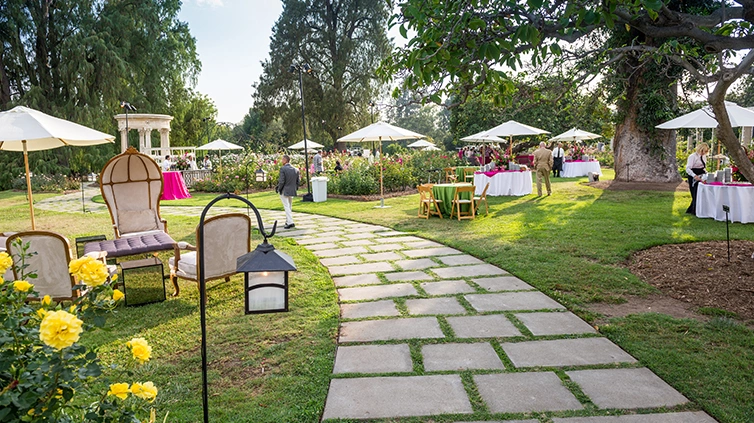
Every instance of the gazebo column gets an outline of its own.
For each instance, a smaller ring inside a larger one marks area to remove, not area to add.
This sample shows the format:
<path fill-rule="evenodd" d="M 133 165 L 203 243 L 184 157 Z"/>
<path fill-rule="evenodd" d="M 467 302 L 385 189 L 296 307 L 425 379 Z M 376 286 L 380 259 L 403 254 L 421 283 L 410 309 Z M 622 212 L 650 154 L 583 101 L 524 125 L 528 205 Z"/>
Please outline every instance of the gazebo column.
<path fill-rule="evenodd" d="M 146 140 L 150 135 L 151 130 L 147 128 L 140 128 L 139 130 L 138 128 L 139 138 L 139 149 L 140 153 L 148 155 L 150 155 L 148 150 L 147 152 L 147 144 Z"/>
<path fill-rule="evenodd" d="M 165 157 L 165 156 L 170 154 L 170 141 L 169 137 L 170 129 L 168 128 L 162 128 L 159 130 L 160 134 L 160 153 L 161 157 Z"/>
<path fill-rule="evenodd" d="M 128 132 L 125 128 L 120 130 L 121 146 L 121 153 L 125 152 L 127 150 L 128 146 Z"/>

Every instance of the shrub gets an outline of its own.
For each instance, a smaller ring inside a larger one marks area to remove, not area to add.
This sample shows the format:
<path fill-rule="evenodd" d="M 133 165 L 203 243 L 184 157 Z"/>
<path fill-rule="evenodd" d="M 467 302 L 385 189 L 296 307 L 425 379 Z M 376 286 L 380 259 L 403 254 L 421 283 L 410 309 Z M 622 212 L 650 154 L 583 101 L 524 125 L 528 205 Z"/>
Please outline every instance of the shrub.
<path fill-rule="evenodd" d="M 75 190 L 80 188 L 80 181 L 69 178 L 61 174 L 50 175 L 36 174 L 32 174 L 30 178 L 32 190 L 36 192 L 61 192 L 67 190 Z M 26 190 L 27 185 L 25 175 L 23 175 L 12 180 L 12 188 L 16 190 Z"/>
<path fill-rule="evenodd" d="M 110 381 L 102 372 L 102 366 L 96 352 L 78 343 L 81 332 L 104 326 L 106 314 L 114 310 L 123 293 L 113 288 L 105 264 L 93 258 L 86 257 L 72 261 L 69 267 L 71 273 L 81 282 L 72 289 L 82 290 L 83 294 L 66 307 L 46 296 L 37 304 L 33 305 L 27 301 L 30 296 L 37 296 L 34 286 L 25 279 L 34 280 L 37 276 L 27 269 L 26 259 L 31 255 L 28 244 L 23 245 L 18 241 L 21 253 L 15 257 L 15 268 L 21 279 L 14 282 L 0 280 L 0 367 L 0 421 L 55 422 L 140 422 L 138 415 L 147 415 L 145 407 L 157 396 L 157 388 L 150 382 L 133 382 L 131 372 L 121 371 L 117 381 Z M 132 355 L 141 362 L 148 360 L 152 350 L 143 339 L 133 339 L 130 346 Z M 0 255 L 0 276 L 14 261 L 3 251 Z"/>

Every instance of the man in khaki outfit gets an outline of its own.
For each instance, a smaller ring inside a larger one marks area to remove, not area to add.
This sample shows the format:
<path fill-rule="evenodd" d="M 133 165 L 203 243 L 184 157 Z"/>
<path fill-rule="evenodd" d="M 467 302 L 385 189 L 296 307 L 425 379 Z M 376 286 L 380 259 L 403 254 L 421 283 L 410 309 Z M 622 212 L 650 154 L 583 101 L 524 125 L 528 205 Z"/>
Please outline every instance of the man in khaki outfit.
<path fill-rule="evenodd" d="M 547 196 L 551 195 L 551 186 L 549 176 L 551 170 L 553 166 L 553 159 L 552 152 L 546 148 L 545 142 L 541 142 L 539 148 L 534 153 L 534 158 L 533 165 L 536 170 L 536 181 L 538 196 L 542 196 L 542 179 L 544 179 L 547 191 Z"/>

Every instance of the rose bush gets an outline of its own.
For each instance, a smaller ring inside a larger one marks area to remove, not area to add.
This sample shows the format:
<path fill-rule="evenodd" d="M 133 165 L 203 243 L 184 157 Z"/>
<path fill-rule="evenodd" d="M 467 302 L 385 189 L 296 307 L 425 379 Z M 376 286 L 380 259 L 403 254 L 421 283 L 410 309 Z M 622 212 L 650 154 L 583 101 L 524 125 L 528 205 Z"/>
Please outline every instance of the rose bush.
<path fill-rule="evenodd" d="M 11 258 L 6 252 L 0 252 L 0 276 L 13 264 L 20 279 L 11 283 L 0 278 L 0 422 L 130 422 L 155 421 L 156 413 L 147 409 L 157 395 L 157 389 L 152 382 L 134 382 L 130 385 L 122 380 L 133 377 L 132 371 L 112 365 L 106 376 L 95 349 L 88 348 L 79 343 L 81 336 L 90 330 L 104 326 L 106 315 L 114 311 L 123 293 L 113 288 L 105 264 L 93 259 L 82 259 L 71 261 L 69 269 L 79 283 L 72 288 L 81 292 L 80 296 L 64 305 L 47 296 L 35 301 L 38 296 L 32 281 L 37 278 L 26 262 L 29 247 L 18 240 L 21 253 Z M 148 361 L 151 355 L 151 348 L 143 338 L 135 338 L 123 347 L 123 353 L 130 347 L 134 365 Z M 111 376 L 121 380 L 110 381 Z"/>

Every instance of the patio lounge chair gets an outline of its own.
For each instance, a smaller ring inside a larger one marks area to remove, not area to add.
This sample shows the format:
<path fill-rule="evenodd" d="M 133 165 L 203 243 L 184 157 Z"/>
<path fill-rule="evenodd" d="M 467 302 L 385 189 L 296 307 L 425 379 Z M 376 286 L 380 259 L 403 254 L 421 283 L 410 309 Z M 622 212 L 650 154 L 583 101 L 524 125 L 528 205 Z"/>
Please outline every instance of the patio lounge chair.
<path fill-rule="evenodd" d="M 171 270 L 170 278 L 175 290 L 173 296 L 179 296 L 178 278 L 199 282 L 199 270 L 198 255 L 205 253 L 205 281 L 223 278 L 228 282 L 232 275 L 236 273 L 237 258 L 250 251 L 250 242 L 251 220 L 246 214 L 236 213 L 230 213 L 207 218 L 204 223 L 204 251 L 199 251 L 196 246 L 183 242 L 176 243 L 174 256 L 168 260 Z M 197 245 L 202 244 L 197 227 L 196 239 Z M 186 253 L 181 253 L 181 250 L 191 250 Z"/>

